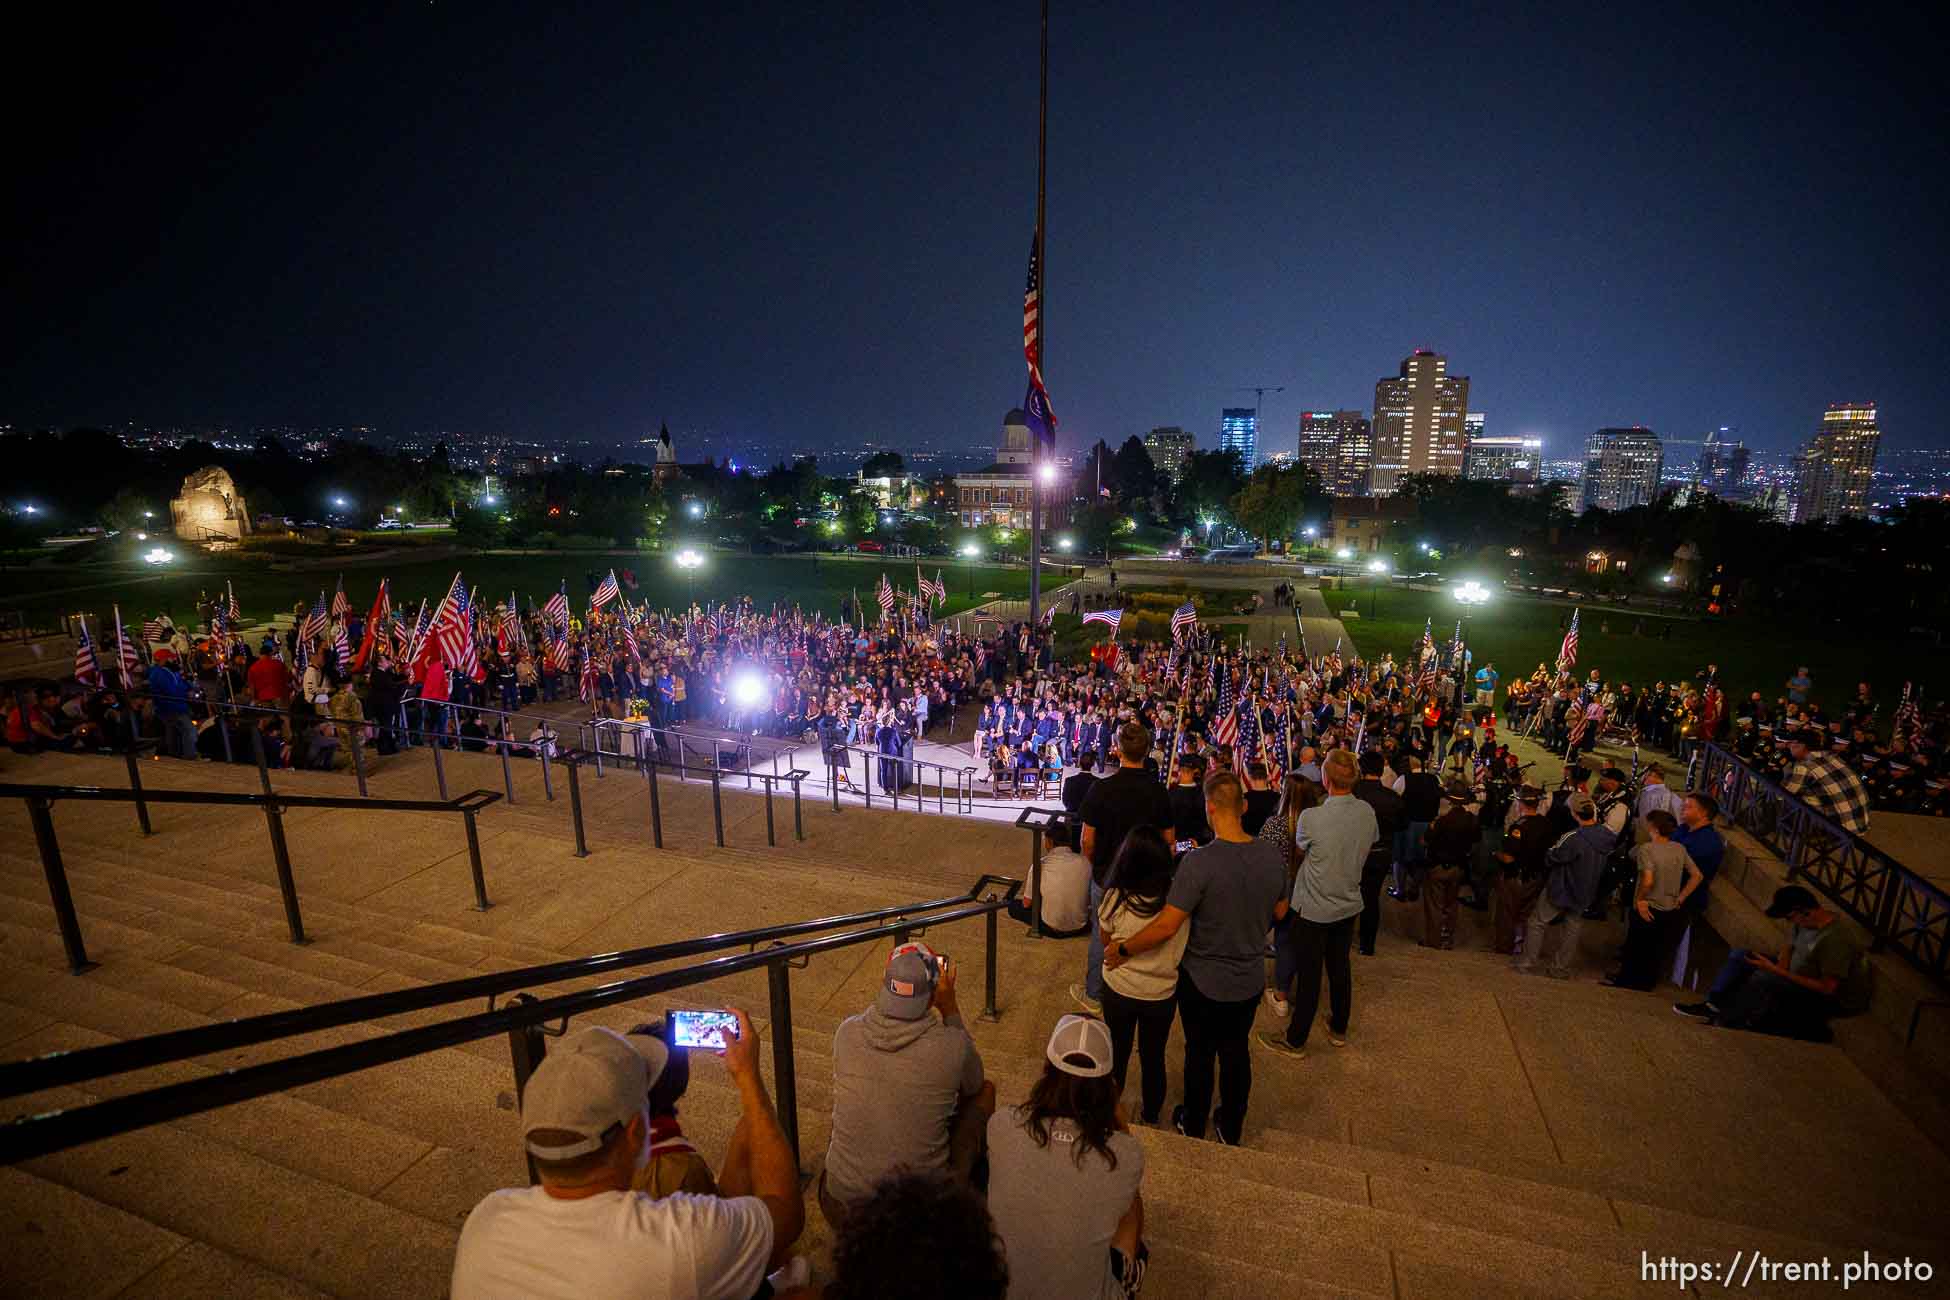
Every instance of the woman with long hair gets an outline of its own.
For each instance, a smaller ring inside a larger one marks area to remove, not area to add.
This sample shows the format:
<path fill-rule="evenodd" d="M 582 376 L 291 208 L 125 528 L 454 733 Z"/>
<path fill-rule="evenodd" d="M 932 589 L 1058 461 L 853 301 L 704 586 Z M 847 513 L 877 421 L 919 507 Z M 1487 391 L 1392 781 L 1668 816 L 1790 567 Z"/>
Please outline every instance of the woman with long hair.
<path fill-rule="evenodd" d="M 1121 1087 L 1113 1070 L 1111 1033 L 1104 1022 L 1082 1015 L 1065 1015 L 1058 1022 L 1047 1046 L 1045 1069 L 1023 1105 L 999 1108 L 988 1124 L 989 1209 L 1008 1254 L 1011 1300 L 1118 1300 L 1138 1294 L 1148 1253 L 1142 1240 L 1143 1147 L 1128 1130 L 1119 1101 Z"/>
<path fill-rule="evenodd" d="M 1170 940 L 1105 971 L 1102 1005 L 1112 1044 L 1113 1074 L 1121 1097 L 1134 1040 L 1137 1046 L 1141 1069 L 1141 1123 L 1157 1125 L 1166 1093 L 1165 1055 L 1174 1016 L 1179 963 L 1189 937 L 1190 926 L 1182 926 Z M 1146 929 L 1164 907 L 1175 867 L 1172 853 L 1157 827 L 1143 826 L 1128 832 L 1109 868 L 1098 916 L 1106 950 Z"/>
<path fill-rule="evenodd" d="M 1258 836 L 1280 846 L 1285 860 L 1287 892 L 1290 896 L 1299 863 L 1296 830 L 1301 813 L 1320 804 L 1326 795 L 1322 786 L 1296 773 L 1289 773 L 1283 785 L 1280 808 L 1262 826 Z M 1285 1019 L 1292 1013 L 1286 995 L 1297 973 L 1296 960 L 1287 925 L 1274 926 L 1275 983 L 1265 994 L 1266 1006 L 1275 1015 Z"/>

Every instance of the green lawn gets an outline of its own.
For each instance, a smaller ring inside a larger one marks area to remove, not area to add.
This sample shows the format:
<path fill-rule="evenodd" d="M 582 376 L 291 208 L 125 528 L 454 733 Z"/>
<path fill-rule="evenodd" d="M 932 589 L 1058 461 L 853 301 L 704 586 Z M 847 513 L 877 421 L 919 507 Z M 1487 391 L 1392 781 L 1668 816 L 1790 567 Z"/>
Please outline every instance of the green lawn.
<path fill-rule="evenodd" d="M 86 612 L 96 619 L 119 600 L 125 622 L 163 611 L 180 620 L 192 617 L 198 592 L 220 592 L 231 581 L 246 619 L 263 619 L 334 588 L 337 568 L 273 571 L 268 559 L 229 554 L 216 556 L 178 551 L 178 561 L 161 571 L 140 563 L 99 563 L 0 569 L 0 607 L 37 613 Z M 693 586 L 668 556 L 566 553 L 547 555 L 473 555 L 437 561 L 402 558 L 391 564 L 363 564 L 343 570 L 348 598 L 358 608 L 369 606 L 381 576 L 390 578 L 394 605 L 416 609 L 421 598 L 437 603 L 457 568 L 484 600 L 505 600 L 512 588 L 524 605 L 533 598 L 538 604 L 566 580 L 572 607 L 583 608 L 589 591 L 585 574 L 634 569 L 639 585 L 630 597 L 648 599 L 653 608 L 681 608 Z M 762 608 L 776 602 L 837 615 L 841 597 L 854 590 L 868 603 L 883 571 L 895 586 L 914 588 L 914 562 L 869 557 L 755 556 L 708 551 L 694 578 L 699 601 L 726 600 L 749 594 Z M 949 591 L 949 613 L 980 602 L 989 591 L 1017 598 L 1027 594 L 1027 569 L 976 565 L 971 573 L 968 565 L 930 560 L 923 567 L 928 578 L 940 572 Z"/>
<path fill-rule="evenodd" d="M 1711 621 L 1643 615 L 1606 605 L 1586 605 L 1580 621 L 1579 674 L 1599 668 L 1608 680 L 1640 684 L 1691 678 L 1710 661 L 1720 666 L 1722 684 L 1738 699 L 1757 689 L 1773 701 L 1797 665 L 1808 665 L 1816 685 L 1816 698 L 1832 707 L 1840 706 L 1865 676 L 1890 708 L 1904 680 L 1915 679 L 1921 688 L 1950 683 L 1950 657 L 1942 648 L 1878 631 L 1850 641 L 1753 620 Z M 1392 650 L 1398 660 L 1420 639 L 1426 618 L 1432 617 L 1438 643 L 1452 638 L 1462 608 L 1449 593 L 1383 587 L 1372 592 L 1358 579 L 1349 590 L 1322 593 L 1336 612 L 1353 605 L 1360 616 L 1344 622 L 1364 658 Z M 1477 663 L 1492 660 L 1506 679 L 1531 672 L 1539 662 L 1554 663 L 1571 607 L 1499 594 L 1467 617 L 1464 632 Z"/>

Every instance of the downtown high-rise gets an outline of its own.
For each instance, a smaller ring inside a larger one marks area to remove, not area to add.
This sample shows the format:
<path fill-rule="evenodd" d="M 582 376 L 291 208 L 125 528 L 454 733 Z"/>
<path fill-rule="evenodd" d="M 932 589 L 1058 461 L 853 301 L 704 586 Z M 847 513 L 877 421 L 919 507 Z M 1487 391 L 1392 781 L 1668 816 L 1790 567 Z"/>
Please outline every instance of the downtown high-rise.
<path fill-rule="evenodd" d="M 1143 437 L 1143 443 L 1154 465 L 1174 486 L 1182 480 L 1188 460 L 1195 449 L 1196 441 L 1194 435 L 1176 426 L 1162 426 L 1153 429 Z"/>
<path fill-rule="evenodd" d="M 1868 515 L 1875 462 L 1881 434 L 1875 403 L 1837 403 L 1825 411 L 1820 429 L 1814 434 L 1804 451 L 1797 458 L 1790 519 L 1794 523 L 1825 522 Z"/>
<path fill-rule="evenodd" d="M 1664 457 L 1663 445 L 1657 434 L 1647 428 L 1636 427 L 1599 429 L 1588 438 L 1580 501 L 1581 509 L 1623 510 L 1655 502 L 1661 494 Z"/>
<path fill-rule="evenodd" d="M 1368 489 L 1375 495 L 1392 495 L 1404 475 L 1429 473 L 1460 475 L 1463 469 L 1469 378 L 1448 373 L 1446 357 L 1428 350 L 1417 350 L 1402 362 L 1398 376 L 1383 378 L 1376 383 L 1373 422 L 1373 456 Z"/>
<path fill-rule="evenodd" d="M 1362 411 L 1304 411 L 1299 418 L 1297 457 L 1299 463 L 1313 469 L 1327 493 L 1339 496 L 1362 495 L 1366 493 L 1373 452 L 1372 424 Z"/>
<path fill-rule="evenodd" d="M 1217 447 L 1221 451 L 1238 451 L 1242 466 L 1248 474 L 1257 466 L 1257 412 L 1255 408 L 1223 408 Z"/>

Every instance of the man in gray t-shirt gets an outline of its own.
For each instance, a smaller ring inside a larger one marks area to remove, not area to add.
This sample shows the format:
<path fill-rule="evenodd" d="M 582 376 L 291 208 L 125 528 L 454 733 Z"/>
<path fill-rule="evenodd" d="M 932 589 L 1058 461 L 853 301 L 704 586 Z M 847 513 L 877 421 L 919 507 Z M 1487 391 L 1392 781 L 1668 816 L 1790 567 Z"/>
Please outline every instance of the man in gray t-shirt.
<path fill-rule="evenodd" d="M 1328 797 L 1320 806 L 1301 812 L 1295 834 L 1301 860 L 1283 922 L 1288 926 L 1296 981 L 1289 1000 L 1290 1018 L 1284 1032 L 1270 1031 L 1259 1036 L 1262 1047 L 1293 1058 L 1303 1055 L 1318 1006 L 1323 968 L 1329 985 L 1329 1042 L 1337 1047 L 1345 1045 L 1351 1010 L 1350 950 L 1364 902 L 1361 892 L 1362 871 L 1371 850 L 1381 841 L 1379 822 L 1372 805 L 1352 794 L 1360 769 L 1351 750 L 1335 750 L 1323 761 L 1322 770 Z"/>
<path fill-rule="evenodd" d="M 1163 910 L 1149 926 L 1105 954 L 1105 969 L 1114 969 L 1130 956 L 1164 943 L 1189 921 L 1191 930 L 1180 968 L 1177 999 L 1185 1034 L 1184 1103 L 1175 1115 L 1182 1133 L 1202 1138 L 1212 1097 L 1216 1061 L 1221 1101 L 1212 1117 L 1221 1141 L 1238 1143 L 1250 1091 L 1250 1033 L 1264 985 L 1264 939 L 1284 889 L 1284 863 L 1279 847 L 1246 834 L 1243 827 L 1244 795 L 1238 776 L 1222 769 L 1205 779 L 1206 814 L 1216 836 L 1212 843 L 1188 853 L 1179 864 Z"/>

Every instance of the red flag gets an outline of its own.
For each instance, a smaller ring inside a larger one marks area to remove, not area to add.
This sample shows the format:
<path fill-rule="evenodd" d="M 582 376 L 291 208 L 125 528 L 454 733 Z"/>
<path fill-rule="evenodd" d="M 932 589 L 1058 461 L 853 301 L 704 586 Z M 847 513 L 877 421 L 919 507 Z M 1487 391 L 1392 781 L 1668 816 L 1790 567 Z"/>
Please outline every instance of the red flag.
<path fill-rule="evenodd" d="M 380 635 L 390 619 L 391 609 L 387 579 L 382 578 L 378 591 L 365 625 L 360 646 L 352 667 L 353 673 L 364 671 Z"/>

